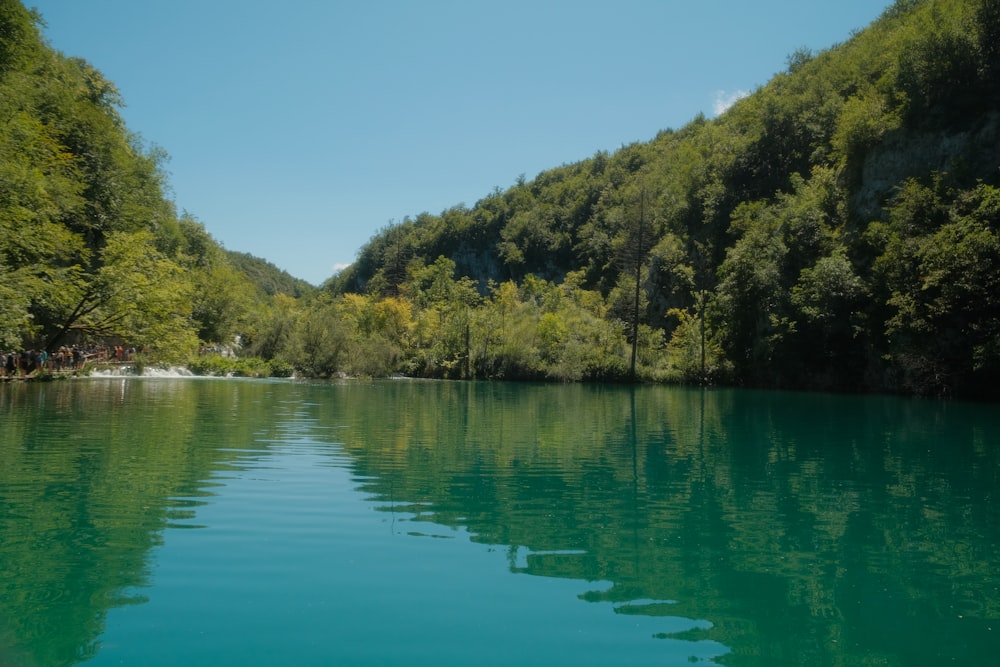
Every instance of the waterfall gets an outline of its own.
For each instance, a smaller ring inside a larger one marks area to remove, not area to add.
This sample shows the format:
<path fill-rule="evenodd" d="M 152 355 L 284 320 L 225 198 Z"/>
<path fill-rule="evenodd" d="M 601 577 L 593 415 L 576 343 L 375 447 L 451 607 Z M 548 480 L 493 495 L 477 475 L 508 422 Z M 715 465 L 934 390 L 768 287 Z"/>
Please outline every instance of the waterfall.
<path fill-rule="evenodd" d="M 142 366 L 138 373 L 134 366 L 127 365 L 119 366 L 100 368 L 94 369 L 90 375 L 92 377 L 106 378 L 121 377 L 144 377 L 167 378 L 195 377 L 194 375 L 188 368 L 181 366 L 171 366 L 166 368 L 157 366 Z"/>

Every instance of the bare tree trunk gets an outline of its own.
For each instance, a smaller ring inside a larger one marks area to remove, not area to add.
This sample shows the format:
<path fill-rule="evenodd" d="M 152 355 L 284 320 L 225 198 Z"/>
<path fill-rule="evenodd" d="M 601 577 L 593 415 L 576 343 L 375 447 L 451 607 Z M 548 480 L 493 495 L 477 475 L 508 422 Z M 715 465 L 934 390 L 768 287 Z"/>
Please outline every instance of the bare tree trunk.
<path fill-rule="evenodd" d="M 638 228 L 635 260 L 634 265 L 634 293 L 632 325 L 632 341 L 630 371 L 630 381 L 635 382 L 637 378 L 636 372 L 640 300 L 641 278 L 642 259 L 644 254 L 643 244 L 645 231 L 644 226 L 644 205 L 645 193 L 644 188 L 640 194 Z"/>

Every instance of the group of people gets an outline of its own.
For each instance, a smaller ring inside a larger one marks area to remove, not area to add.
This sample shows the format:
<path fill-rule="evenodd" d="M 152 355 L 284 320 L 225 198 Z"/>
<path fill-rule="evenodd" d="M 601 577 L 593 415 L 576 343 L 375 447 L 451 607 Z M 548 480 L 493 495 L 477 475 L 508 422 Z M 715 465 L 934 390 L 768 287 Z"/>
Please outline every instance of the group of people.
<path fill-rule="evenodd" d="M 126 348 L 120 345 L 112 346 L 90 346 L 82 347 L 78 345 L 64 346 L 50 354 L 45 350 L 24 350 L 20 352 L 7 352 L 0 355 L 0 377 L 26 377 L 39 372 L 58 372 L 80 370 L 87 361 L 110 362 L 130 362 L 135 354 L 135 348 Z"/>

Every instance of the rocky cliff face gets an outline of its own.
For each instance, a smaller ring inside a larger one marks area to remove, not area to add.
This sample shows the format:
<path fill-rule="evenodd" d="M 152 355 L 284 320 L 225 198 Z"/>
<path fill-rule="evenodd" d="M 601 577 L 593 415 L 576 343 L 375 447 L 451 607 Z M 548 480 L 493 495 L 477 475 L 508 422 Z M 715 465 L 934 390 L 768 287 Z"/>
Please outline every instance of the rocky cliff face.
<path fill-rule="evenodd" d="M 948 130 L 926 131 L 903 129 L 889 134 L 880 145 L 869 151 L 861 168 L 861 182 L 852 199 L 852 207 L 862 221 L 881 219 L 884 206 L 899 184 L 909 178 L 924 178 L 935 173 L 947 173 L 963 184 L 974 183 L 977 176 L 996 174 L 1000 168 L 1000 113 L 992 112 L 979 117 L 975 125 L 963 130 Z"/>
<path fill-rule="evenodd" d="M 504 270 L 495 249 L 495 239 L 488 242 L 484 241 L 478 246 L 472 243 L 461 243 L 457 251 L 453 254 L 452 258 L 456 263 L 459 275 L 466 275 L 476 277 L 479 281 L 479 288 L 481 292 L 486 293 L 488 280 L 501 282 L 510 278 L 509 272 Z"/>

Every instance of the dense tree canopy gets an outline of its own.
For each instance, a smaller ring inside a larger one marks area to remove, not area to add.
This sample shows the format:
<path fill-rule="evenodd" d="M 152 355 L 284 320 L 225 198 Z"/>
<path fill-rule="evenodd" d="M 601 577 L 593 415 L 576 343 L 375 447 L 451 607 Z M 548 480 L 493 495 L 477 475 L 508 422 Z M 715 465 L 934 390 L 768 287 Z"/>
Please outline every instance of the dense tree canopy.
<path fill-rule="evenodd" d="M 177 213 L 164 195 L 163 152 L 146 146 L 122 125 L 115 86 L 83 60 L 57 54 L 38 36 L 38 18 L 14 0 L 2 0 L 0 15 L 0 347 L 47 347 L 92 338 L 128 340 L 167 357 L 187 354 L 198 345 L 242 341 L 245 352 L 307 375 L 406 373 L 433 377 L 583 380 L 642 380 L 983 396 L 1000 396 L 1000 317 L 997 308 L 1000 160 L 1000 3 L 996 0 L 897 0 L 869 27 L 823 53 L 802 49 L 789 56 L 787 69 L 714 120 L 699 116 L 680 129 L 665 129 L 652 139 L 551 169 L 487 194 L 477 203 L 391 222 L 360 250 L 355 264 L 330 279 L 318 293 L 259 259 L 223 251 L 198 221 Z"/>
<path fill-rule="evenodd" d="M 825 52 L 798 51 L 789 56 L 788 69 L 713 121 L 699 116 L 679 130 L 664 130 L 654 139 L 540 173 L 465 207 L 409 218 L 380 232 L 361 250 L 357 263 L 325 285 L 334 297 L 353 292 L 374 299 L 406 291 L 405 263 L 451 259 L 456 280 L 472 280 L 481 295 L 470 322 L 496 320 L 497 286 L 509 284 L 504 317 L 523 317 L 514 341 L 495 328 L 480 334 L 470 325 L 467 349 L 453 348 L 453 363 L 468 355 L 471 375 L 490 378 L 497 367 L 533 377 L 622 377 L 621 349 L 637 344 L 640 377 L 676 381 L 996 396 L 998 367 L 995 305 L 997 216 L 994 204 L 1000 183 L 1000 4 L 994 0 L 898 0 L 870 27 Z M 568 354 L 582 325 L 552 300 L 539 302 L 529 297 L 540 283 L 563 296 L 559 304 L 585 303 L 588 315 L 611 326 L 617 344 L 593 353 L 582 371 L 566 373 L 567 362 L 553 363 L 552 350 Z M 508 350 L 528 346 L 506 361 L 476 366 L 476 349 Z"/>
<path fill-rule="evenodd" d="M 185 359 L 200 342 L 229 342 L 246 328 L 254 304 L 267 298 L 265 284 L 306 290 L 276 270 L 264 271 L 250 260 L 233 261 L 195 219 L 178 215 L 165 193 L 162 150 L 148 146 L 126 129 L 118 112 L 122 101 L 114 85 L 83 59 L 66 57 L 49 48 L 38 32 L 41 18 L 14 0 L 1 0 L 0 5 L 0 350 L 43 349 L 51 351 L 62 345 L 123 342 L 163 359 Z"/>

